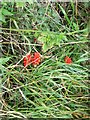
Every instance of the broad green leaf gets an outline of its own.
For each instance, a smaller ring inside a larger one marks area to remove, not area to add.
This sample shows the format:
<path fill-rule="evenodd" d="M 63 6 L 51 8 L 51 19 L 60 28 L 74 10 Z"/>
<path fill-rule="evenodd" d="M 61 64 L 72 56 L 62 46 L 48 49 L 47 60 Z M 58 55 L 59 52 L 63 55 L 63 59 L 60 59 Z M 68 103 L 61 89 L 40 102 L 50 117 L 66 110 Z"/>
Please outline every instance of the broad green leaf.
<path fill-rule="evenodd" d="M 38 41 L 42 43 L 44 43 L 44 37 L 42 36 L 38 38 Z"/>
<path fill-rule="evenodd" d="M 56 36 L 56 39 L 54 44 L 60 46 L 60 42 L 65 39 L 66 39 L 66 36 L 62 33 L 60 33 L 60 34 Z"/>
<path fill-rule="evenodd" d="M 56 45 L 60 46 L 60 43 L 61 41 L 66 39 L 66 37 L 64 33 L 61 33 L 58 35 L 51 34 L 49 35 L 50 34 L 46 35 L 42 34 L 39 38 L 38 36 L 38 41 L 39 41 L 43 44 L 44 44 L 42 48 L 45 53 L 48 49 L 50 49 Z"/>

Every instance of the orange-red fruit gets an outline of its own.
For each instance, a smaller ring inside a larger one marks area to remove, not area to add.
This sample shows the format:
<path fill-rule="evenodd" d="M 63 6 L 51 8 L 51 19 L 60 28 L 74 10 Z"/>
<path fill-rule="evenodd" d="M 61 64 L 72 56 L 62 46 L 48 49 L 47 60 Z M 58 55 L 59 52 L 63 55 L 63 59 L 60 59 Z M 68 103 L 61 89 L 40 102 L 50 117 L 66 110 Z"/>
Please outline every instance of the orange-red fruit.
<path fill-rule="evenodd" d="M 40 53 L 39 52 L 35 52 L 32 59 L 32 64 L 33 66 L 38 65 L 40 64 L 41 60 Z"/>
<path fill-rule="evenodd" d="M 67 56 L 65 58 L 65 63 L 70 64 L 72 63 L 72 59 Z"/>
<path fill-rule="evenodd" d="M 28 66 L 30 62 L 31 64 L 32 60 L 31 54 L 27 54 L 26 57 L 24 57 L 23 61 L 24 67 Z"/>

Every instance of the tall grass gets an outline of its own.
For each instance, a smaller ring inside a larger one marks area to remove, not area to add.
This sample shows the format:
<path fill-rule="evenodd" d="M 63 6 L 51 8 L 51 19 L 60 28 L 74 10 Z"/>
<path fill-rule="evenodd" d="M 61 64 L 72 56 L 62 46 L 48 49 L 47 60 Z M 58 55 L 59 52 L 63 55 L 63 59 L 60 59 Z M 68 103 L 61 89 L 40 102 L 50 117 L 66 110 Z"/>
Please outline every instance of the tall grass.
<path fill-rule="evenodd" d="M 48 3 L 44 4 L 45 3 L 36 3 L 32 4 L 26 3 L 25 5 L 21 3 L 10 3 L 2 4 L 2 7 L 7 10 L 14 14 L 11 16 L 4 16 L 6 21 L 7 22 L 2 22 L 2 26 L 0 29 L 1 43 L 0 41 L 2 55 L 0 59 L 0 70 L 1 74 L 0 86 L 0 117 L 2 118 L 6 117 L 7 118 L 90 118 L 89 113 L 89 81 L 88 77 L 89 56 L 88 45 L 89 43 L 87 23 L 88 23 L 88 6 L 85 6 L 84 3 L 78 3 L 77 8 L 75 3 L 71 2 L 72 3 L 51 3 L 53 4 Z M 42 55 L 42 59 L 41 64 L 36 67 L 30 65 L 26 68 L 24 68 L 23 63 L 23 59 L 25 55 L 29 52 L 34 52 L 37 51 Z M 50 43 L 54 40 L 53 38 L 54 34 L 60 41 L 56 45 L 54 41 L 52 46 L 48 47 L 44 53 L 44 51 L 40 42 L 34 43 L 34 38 L 41 39 L 42 42 L 46 44 L 45 40 L 47 39 Z M 69 56 L 72 60 L 72 64 L 66 64 L 64 60 L 65 56 Z M 65 39 L 60 39 L 60 33 L 62 33 Z"/>

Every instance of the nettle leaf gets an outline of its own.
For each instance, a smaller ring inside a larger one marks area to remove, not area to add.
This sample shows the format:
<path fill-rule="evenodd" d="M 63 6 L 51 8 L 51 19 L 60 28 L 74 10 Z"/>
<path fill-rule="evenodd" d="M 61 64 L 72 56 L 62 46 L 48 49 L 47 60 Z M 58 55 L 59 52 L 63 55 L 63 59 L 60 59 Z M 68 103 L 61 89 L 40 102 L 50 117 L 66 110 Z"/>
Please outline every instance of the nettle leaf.
<path fill-rule="evenodd" d="M 10 61 L 8 60 L 12 57 L 8 57 L 4 58 L 0 58 L 0 64 L 3 65 L 8 61 Z"/>
<path fill-rule="evenodd" d="M 43 48 L 43 52 L 45 52 L 49 49 L 50 49 L 56 45 L 60 46 L 61 40 L 62 42 L 65 38 L 66 40 L 66 37 L 64 33 L 61 33 L 57 35 L 51 34 L 46 35 L 42 34 L 38 39 L 38 41 L 42 42 L 43 45 L 42 50 Z"/>
<path fill-rule="evenodd" d="M 55 41 L 55 45 L 61 46 L 60 45 L 61 39 L 62 41 L 64 36 L 62 35 L 64 34 L 60 34 L 56 36 Z"/>
<path fill-rule="evenodd" d="M 38 41 L 43 44 L 48 40 L 45 39 L 47 39 L 45 35 L 42 34 L 39 38 L 38 36 Z"/>

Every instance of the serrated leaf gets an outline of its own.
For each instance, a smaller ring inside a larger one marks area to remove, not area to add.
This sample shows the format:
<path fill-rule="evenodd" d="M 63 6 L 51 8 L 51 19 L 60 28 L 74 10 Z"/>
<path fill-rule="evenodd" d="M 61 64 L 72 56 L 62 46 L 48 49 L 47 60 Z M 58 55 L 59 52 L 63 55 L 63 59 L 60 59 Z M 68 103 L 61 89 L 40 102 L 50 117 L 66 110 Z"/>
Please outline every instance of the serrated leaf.
<path fill-rule="evenodd" d="M 44 35 L 42 34 L 38 39 L 38 41 L 42 42 L 42 44 L 44 44 L 42 48 L 45 53 L 49 48 L 50 50 L 53 46 L 57 45 L 60 46 L 60 43 L 61 41 L 66 39 L 66 37 L 64 33 L 60 33 L 61 34 L 57 35 L 49 34 L 51 35 L 47 34 L 49 35 Z"/>
<path fill-rule="evenodd" d="M 55 45 L 61 46 L 60 45 L 60 41 L 65 39 L 65 36 L 62 32 L 61 34 L 56 36 Z"/>
<path fill-rule="evenodd" d="M 38 38 L 38 41 L 43 43 L 44 42 L 44 38 L 42 36 Z"/>

